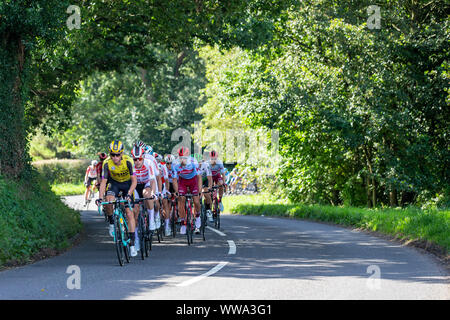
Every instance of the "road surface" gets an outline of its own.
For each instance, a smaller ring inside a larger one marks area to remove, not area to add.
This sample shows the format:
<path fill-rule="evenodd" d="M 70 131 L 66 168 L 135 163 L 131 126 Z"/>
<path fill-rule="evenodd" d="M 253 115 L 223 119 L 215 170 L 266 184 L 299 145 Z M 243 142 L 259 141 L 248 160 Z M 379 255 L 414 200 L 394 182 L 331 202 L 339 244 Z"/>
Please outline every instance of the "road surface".
<path fill-rule="evenodd" d="M 139 255 L 123 267 L 119 267 L 112 239 L 108 234 L 105 220 L 94 210 L 80 212 L 85 228 L 79 244 L 61 255 L 21 267 L 0 272 L 0 299 L 186 299 L 190 300 L 205 299 L 390 299 L 450 299 L 449 275 L 434 258 L 415 249 L 391 242 L 363 233 L 328 225 L 297 220 L 254 216 L 223 215 L 221 233 L 207 228 L 205 243 L 198 235 L 194 239 L 194 244 L 188 247 L 185 237 L 167 238 L 161 244 L 155 243 L 149 257 L 142 262 Z M 80 209 L 81 196 L 66 197 L 67 204 Z"/>

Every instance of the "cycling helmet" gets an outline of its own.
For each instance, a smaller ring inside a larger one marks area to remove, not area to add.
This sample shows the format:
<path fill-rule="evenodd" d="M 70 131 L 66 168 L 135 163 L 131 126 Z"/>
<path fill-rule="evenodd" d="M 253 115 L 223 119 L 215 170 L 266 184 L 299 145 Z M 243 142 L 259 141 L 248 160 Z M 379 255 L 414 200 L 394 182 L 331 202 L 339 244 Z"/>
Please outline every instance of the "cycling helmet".
<path fill-rule="evenodd" d="M 174 158 L 171 154 L 167 154 L 164 159 L 165 159 L 166 164 L 167 163 L 171 163 L 174 162 L 175 159 Z"/>
<path fill-rule="evenodd" d="M 109 147 L 109 152 L 112 153 L 122 153 L 124 148 L 122 142 L 118 140 L 113 140 L 115 141 L 112 141 Z"/>
<path fill-rule="evenodd" d="M 190 153 L 188 148 L 186 147 L 180 147 L 177 152 L 180 158 L 181 157 L 185 157 L 189 156 Z"/>
<path fill-rule="evenodd" d="M 217 158 L 218 157 L 218 153 L 214 150 L 213 150 L 209 153 L 211 159 L 212 158 Z"/>
<path fill-rule="evenodd" d="M 147 145 L 145 145 L 144 148 L 144 153 L 148 154 L 152 154 L 153 152 L 153 148 L 151 146 Z"/>
<path fill-rule="evenodd" d="M 163 160 L 162 156 L 156 153 L 153 154 L 153 155 L 155 159 L 159 162 L 161 162 Z"/>
<path fill-rule="evenodd" d="M 140 147 L 136 145 L 132 148 L 131 153 L 131 154 L 134 159 L 137 158 L 142 158 L 142 157 L 144 153 L 144 152 L 143 148 Z"/>
<path fill-rule="evenodd" d="M 137 141 L 136 141 L 134 145 L 142 148 L 145 146 L 144 142 L 140 140 L 139 140 Z"/>
<path fill-rule="evenodd" d="M 96 160 L 92 160 L 91 162 L 91 166 L 93 166 L 93 167 L 97 165 L 98 163 L 98 161 Z"/>
<path fill-rule="evenodd" d="M 101 161 L 105 160 L 107 158 L 107 154 L 103 152 L 98 152 L 98 155 Z"/>

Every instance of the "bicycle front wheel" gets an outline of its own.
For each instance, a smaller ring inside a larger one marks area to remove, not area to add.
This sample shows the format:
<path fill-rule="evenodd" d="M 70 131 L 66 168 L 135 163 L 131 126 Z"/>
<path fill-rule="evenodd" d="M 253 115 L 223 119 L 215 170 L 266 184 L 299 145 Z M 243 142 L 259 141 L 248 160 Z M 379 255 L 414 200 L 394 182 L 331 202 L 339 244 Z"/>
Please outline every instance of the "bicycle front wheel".
<path fill-rule="evenodd" d="M 124 262 L 124 257 L 122 249 L 123 246 L 122 241 L 122 235 L 120 225 L 120 221 L 119 223 L 118 219 L 115 219 L 114 224 L 114 234 L 115 246 L 118 259 L 120 267 L 121 266 L 123 266 Z"/>
<path fill-rule="evenodd" d="M 144 217 L 143 219 L 142 214 L 139 214 L 138 221 L 138 234 L 140 247 L 141 259 L 143 260 L 145 259 L 146 251 L 145 244 L 146 246 L 145 236 L 144 221 Z"/>

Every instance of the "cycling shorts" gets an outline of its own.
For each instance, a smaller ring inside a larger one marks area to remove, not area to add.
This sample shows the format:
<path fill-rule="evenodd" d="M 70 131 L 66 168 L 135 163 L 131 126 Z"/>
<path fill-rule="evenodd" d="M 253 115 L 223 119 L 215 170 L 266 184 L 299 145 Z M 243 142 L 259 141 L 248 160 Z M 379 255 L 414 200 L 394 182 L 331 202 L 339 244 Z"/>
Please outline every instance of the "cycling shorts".
<path fill-rule="evenodd" d="M 114 196 L 117 198 L 120 192 L 122 192 L 122 196 L 125 197 L 128 193 L 129 190 L 131 186 L 131 180 L 123 182 L 118 182 L 114 180 L 110 180 L 107 190 L 106 195 L 109 196 Z M 129 204 L 125 205 L 128 206 L 128 205 Z"/>
<path fill-rule="evenodd" d="M 215 176 L 212 176 L 213 182 L 213 184 L 219 184 L 220 180 L 221 181 L 223 185 L 223 179 L 221 175 L 219 174 Z"/>
<path fill-rule="evenodd" d="M 149 188 L 150 186 L 150 182 L 149 182 L 145 184 L 137 184 L 136 187 L 135 191 L 137 192 L 139 198 L 143 198 L 144 197 L 143 195 L 143 191 L 145 188 Z"/>
<path fill-rule="evenodd" d="M 189 192 L 188 191 L 187 189 L 189 188 L 191 194 L 196 195 L 198 195 L 199 190 L 198 189 L 198 175 L 196 175 L 191 179 L 184 179 L 180 177 L 179 176 L 178 183 L 179 195 L 182 196 Z"/>

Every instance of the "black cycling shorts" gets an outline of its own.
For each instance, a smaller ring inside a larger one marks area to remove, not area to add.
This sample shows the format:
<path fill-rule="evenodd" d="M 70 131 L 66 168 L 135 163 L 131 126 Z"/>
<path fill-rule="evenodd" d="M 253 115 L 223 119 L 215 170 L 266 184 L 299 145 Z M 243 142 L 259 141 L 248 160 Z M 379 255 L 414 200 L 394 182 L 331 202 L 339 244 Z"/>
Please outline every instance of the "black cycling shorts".
<path fill-rule="evenodd" d="M 147 186 L 149 188 L 148 184 L 144 184 L 146 183 L 142 184 L 138 184 L 137 183 L 136 188 L 135 190 L 137 191 L 139 198 L 144 198 L 143 191 L 146 187 Z"/>
<path fill-rule="evenodd" d="M 119 195 L 120 191 L 122 191 L 122 196 L 125 197 L 128 193 L 129 190 L 131 186 L 131 180 L 123 182 L 118 182 L 114 180 L 110 180 L 109 183 L 106 194 L 115 196 L 117 198 Z"/>
<path fill-rule="evenodd" d="M 175 190 L 172 182 L 171 184 L 169 181 L 169 190 L 168 191 L 172 194 L 176 193 L 175 192 Z"/>

